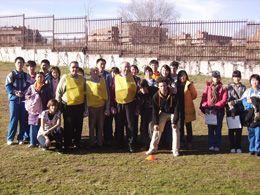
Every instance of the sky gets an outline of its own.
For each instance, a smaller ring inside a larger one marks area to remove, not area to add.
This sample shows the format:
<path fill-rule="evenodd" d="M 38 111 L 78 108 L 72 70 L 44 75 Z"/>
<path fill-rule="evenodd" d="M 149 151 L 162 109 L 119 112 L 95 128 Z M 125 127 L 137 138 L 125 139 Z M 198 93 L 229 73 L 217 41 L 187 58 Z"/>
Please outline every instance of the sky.
<path fill-rule="evenodd" d="M 130 0 L 8 0 L 10 1 L 0 0 L 0 16 L 25 14 L 27 16 L 39 16 L 54 15 L 58 17 L 84 16 L 89 12 L 92 19 L 107 18 L 118 18 L 118 8 L 127 4 Z M 179 20 L 183 21 L 196 20 L 240 20 L 240 19 L 260 22 L 260 0 L 165 0 L 168 2 L 174 4 L 179 14 Z"/>

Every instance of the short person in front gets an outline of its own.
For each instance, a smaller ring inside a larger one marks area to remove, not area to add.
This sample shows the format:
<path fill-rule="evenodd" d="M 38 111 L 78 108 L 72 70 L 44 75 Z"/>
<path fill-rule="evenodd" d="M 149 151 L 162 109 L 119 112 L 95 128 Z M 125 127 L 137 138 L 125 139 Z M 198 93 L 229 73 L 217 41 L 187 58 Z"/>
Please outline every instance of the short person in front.
<path fill-rule="evenodd" d="M 84 77 L 78 74 L 79 65 L 77 61 L 70 62 L 70 73 L 62 76 L 56 90 L 56 98 L 59 103 L 61 103 L 62 107 L 61 109 L 63 113 L 64 123 L 64 149 L 65 151 L 74 145 L 79 150 L 80 145 L 82 130 L 83 120 L 83 116 L 86 109 L 86 83 Z"/>
<path fill-rule="evenodd" d="M 159 77 L 157 80 L 159 90 L 158 91 L 153 97 L 152 103 L 153 109 L 153 115 L 154 129 L 149 149 L 146 153 L 148 155 L 155 153 L 158 149 L 158 147 L 162 133 L 164 129 L 166 122 L 171 120 L 172 128 L 172 150 L 173 156 L 179 156 L 179 141 L 180 143 L 179 131 L 177 128 L 178 116 L 179 118 L 178 109 L 177 96 L 171 93 L 170 94 L 169 88 L 167 85 L 167 81 L 165 78 Z"/>

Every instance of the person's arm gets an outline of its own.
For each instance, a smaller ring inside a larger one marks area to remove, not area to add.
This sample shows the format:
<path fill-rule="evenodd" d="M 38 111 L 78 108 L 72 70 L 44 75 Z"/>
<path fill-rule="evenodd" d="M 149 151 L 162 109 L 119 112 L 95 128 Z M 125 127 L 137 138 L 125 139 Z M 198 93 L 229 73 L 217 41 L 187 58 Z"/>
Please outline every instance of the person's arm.
<path fill-rule="evenodd" d="M 192 100 L 195 100 L 197 97 L 197 91 L 193 83 L 191 83 L 189 87 L 189 90 L 191 94 Z"/>
<path fill-rule="evenodd" d="M 58 117 L 57 122 L 54 126 L 50 128 L 46 131 L 45 130 L 45 135 L 49 134 L 50 133 L 57 128 L 60 127 L 61 123 L 61 119 L 59 118 Z"/>
<path fill-rule="evenodd" d="M 226 106 L 228 97 L 227 89 L 225 88 L 224 87 L 221 95 L 220 93 L 221 97 L 220 101 L 218 101 L 217 104 L 216 102 L 214 106 L 217 108 L 224 108 Z"/>
<path fill-rule="evenodd" d="M 65 86 L 66 82 L 65 84 L 66 80 L 66 75 L 63 75 L 60 80 L 57 86 L 56 93 L 56 98 L 55 98 L 58 102 L 62 102 L 62 97 L 65 92 Z"/>
<path fill-rule="evenodd" d="M 5 85 L 6 92 L 11 95 L 16 95 L 15 92 L 15 90 L 13 84 L 13 73 L 12 72 L 8 74 L 6 78 Z"/>
<path fill-rule="evenodd" d="M 207 107 L 208 107 L 207 102 L 208 88 L 208 87 L 207 85 L 204 89 L 201 100 L 200 105 L 200 109 L 204 114 Z"/>

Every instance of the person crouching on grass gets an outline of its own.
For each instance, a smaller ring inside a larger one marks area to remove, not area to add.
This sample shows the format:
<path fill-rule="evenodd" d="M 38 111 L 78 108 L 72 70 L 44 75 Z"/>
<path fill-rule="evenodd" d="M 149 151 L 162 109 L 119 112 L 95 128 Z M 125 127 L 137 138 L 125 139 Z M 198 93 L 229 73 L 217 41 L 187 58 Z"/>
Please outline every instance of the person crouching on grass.
<path fill-rule="evenodd" d="M 171 120 L 172 128 L 172 152 L 174 157 L 179 156 L 179 141 L 180 143 L 179 131 L 177 128 L 178 117 L 179 117 L 178 111 L 178 107 L 177 96 L 171 93 L 170 92 L 167 81 L 165 78 L 159 77 L 157 80 L 159 90 L 158 91 L 153 97 L 152 103 L 153 111 L 153 115 L 154 129 L 151 141 L 149 150 L 145 154 L 148 155 L 155 153 L 158 149 L 158 145 L 160 141 L 161 136 L 165 126 L 166 122 Z"/>
<path fill-rule="evenodd" d="M 87 81 L 87 100 L 88 104 L 89 122 L 89 134 L 92 146 L 96 146 L 100 147 L 103 146 L 104 139 L 103 132 L 105 116 L 105 114 L 108 115 L 109 111 L 109 104 L 108 100 L 107 89 L 105 80 L 103 76 L 100 76 L 99 70 L 96 66 L 96 68 L 92 68 L 90 69 L 90 73 L 91 77 L 89 81 Z M 95 128 L 96 130 L 96 134 L 97 134 L 95 139 Z"/>
<path fill-rule="evenodd" d="M 216 116 L 216 121 L 212 121 L 215 123 L 208 124 L 209 151 L 216 151 L 216 152 L 220 151 L 221 141 L 222 122 L 224 117 L 225 110 L 224 109 L 226 105 L 228 96 L 227 90 L 223 85 L 221 81 L 220 72 L 218 71 L 213 71 L 212 74 L 212 78 L 210 82 L 207 82 L 206 86 L 203 92 L 201 101 L 200 106 L 200 110 L 205 114 L 211 114 L 211 116 Z"/>

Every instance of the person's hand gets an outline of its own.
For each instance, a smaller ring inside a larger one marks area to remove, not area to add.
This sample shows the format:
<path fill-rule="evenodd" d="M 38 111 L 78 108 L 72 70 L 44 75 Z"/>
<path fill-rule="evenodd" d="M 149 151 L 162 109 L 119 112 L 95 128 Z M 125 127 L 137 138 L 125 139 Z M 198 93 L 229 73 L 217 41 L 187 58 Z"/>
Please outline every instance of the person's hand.
<path fill-rule="evenodd" d="M 247 101 L 247 103 L 252 104 L 252 102 L 251 98 L 248 98 Z"/>
<path fill-rule="evenodd" d="M 107 110 L 105 110 L 104 114 L 107 116 L 111 115 L 110 114 L 110 112 L 108 108 Z"/>
<path fill-rule="evenodd" d="M 112 114 L 116 114 L 117 113 L 117 109 L 115 107 L 111 107 L 111 112 Z"/>
<path fill-rule="evenodd" d="M 205 109 L 205 112 L 206 114 L 210 114 L 210 110 L 209 109 Z"/>
<path fill-rule="evenodd" d="M 235 117 L 235 113 L 233 112 L 231 112 L 231 115 L 234 119 Z"/>
<path fill-rule="evenodd" d="M 154 131 L 159 131 L 159 125 L 154 125 Z"/>
<path fill-rule="evenodd" d="M 88 117 L 89 115 L 88 111 L 86 111 L 83 113 L 83 117 Z"/>
<path fill-rule="evenodd" d="M 212 110 L 211 113 L 215 115 L 217 114 L 217 111 L 216 110 Z"/>
<path fill-rule="evenodd" d="M 176 124 L 172 124 L 172 128 L 175 129 L 177 128 L 177 125 Z"/>
<path fill-rule="evenodd" d="M 15 91 L 15 95 L 19 97 L 22 97 L 23 95 L 24 94 L 20 91 Z"/>

